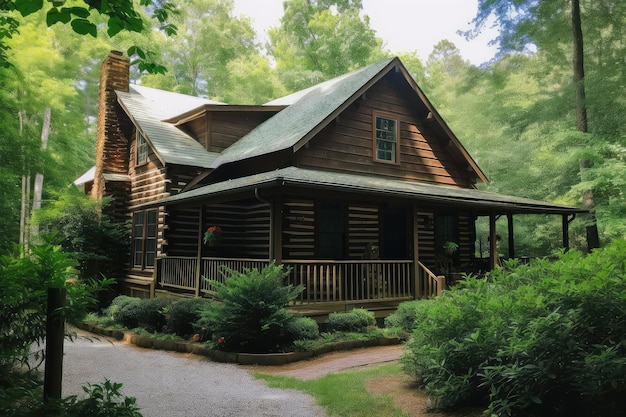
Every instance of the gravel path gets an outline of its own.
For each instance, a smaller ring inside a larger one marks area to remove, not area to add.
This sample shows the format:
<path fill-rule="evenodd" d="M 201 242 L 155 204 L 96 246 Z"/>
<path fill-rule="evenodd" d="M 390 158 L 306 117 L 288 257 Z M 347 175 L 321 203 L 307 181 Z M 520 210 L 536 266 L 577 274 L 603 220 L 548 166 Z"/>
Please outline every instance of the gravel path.
<path fill-rule="evenodd" d="M 123 384 L 122 394 L 135 397 L 144 417 L 206 417 L 210 416 L 229 417 L 241 416 L 252 417 L 327 417 L 323 408 L 315 404 L 313 397 L 297 391 L 268 388 L 264 382 L 255 379 L 244 369 L 238 365 L 216 363 L 194 355 L 144 349 L 103 338 L 88 340 L 80 337 L 72 342 L 66 340 L 65 347 L 63 386 L 63 396 L 72 395 L 85 396 L 81 386 L 91 383 L 102 383 L 106 379 Z"/>

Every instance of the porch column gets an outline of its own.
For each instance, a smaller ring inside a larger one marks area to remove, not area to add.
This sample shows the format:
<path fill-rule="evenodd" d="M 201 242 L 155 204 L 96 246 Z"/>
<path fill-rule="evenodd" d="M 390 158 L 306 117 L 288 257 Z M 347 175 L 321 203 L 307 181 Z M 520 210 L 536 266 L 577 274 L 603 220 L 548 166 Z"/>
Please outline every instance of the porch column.
<path fill-rule="evenodd" d="M 496 220 L 497 220 L 495 212 L 490 212 L 489 217 L 489 236 L 490 258 L 490 271 L 496 268 L 498 264 L 497 241 L 496 234 Z"/>
<path fill-rule="evenodd" d="M 270 205 L 270 227 L 269 260 L 275 260 L 277 265 L 282 263 L 282 226 L 283 204 L 282 196 L 276 196 Z"/>
<path fill-rule="evenodd" d="M 508 253 L 510 259 L 516 258 L 515 257 L 515 251 L 514 234 L 514 230 L 513 215 L 511 214 L 507 214 L 508 228 L 508 248 L 509 246 Z"/>
<path fill-rule="evenodd" d="M 573 220 L 575 216 L 569 217 L 571 216 L 567 214 L 563 214 L 562 217 L 562 239 L 563 247 L 567 252 L 569 249 L 569 223 Z"/>
<path fill-rule="evenodd" d="M 204 212 L 204 205 L 200 205 L 198 212 L 198 225 L 197 248 L 197 258 L 195 276 L 195 296 L 198 297 L 200 296 L 201 279 L 201 272 L 203 240 L 203 233 L 205 228 L 203 212 Z"/>
<path fill-rule="evenodd" d="M 420 282 L 420 278 L 421 270 L 419 266 L 419 242 L 418 223 L 419 225 L 417 214 L 418 216 L 418 209 L 417 205 L 413 205 L 412 210 L 411 230 L 413 231 L 412 244 L 413 268 L 413 293 L 414 299 L 422 298 L 422 294 Z"/>

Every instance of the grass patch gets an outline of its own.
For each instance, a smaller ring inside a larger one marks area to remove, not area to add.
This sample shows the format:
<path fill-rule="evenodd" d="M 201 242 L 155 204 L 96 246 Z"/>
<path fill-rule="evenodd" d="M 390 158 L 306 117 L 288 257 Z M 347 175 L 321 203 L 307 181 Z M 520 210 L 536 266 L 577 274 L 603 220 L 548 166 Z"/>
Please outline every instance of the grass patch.
<path fill-rule="evenodd" d="M 369 417 L 374 415 L 380 417 L 407 417 L 402 411 L 393 404 L 393 398 L 389 395 L 373 395 L 366 390 L 367 381 L 386 375 L 396 375 L 402 373 L 401 365 L 395 363 L 327 375 L 318 379 L 306 381 L 302 381 L 295 378 L 256 373 L 255 377 L 265 380 L 271 388 L 295 389 L 311 395 L 315 398 L 318 404 L 326 409 L 329 415 L 336 415 L 346 417 Z"/>

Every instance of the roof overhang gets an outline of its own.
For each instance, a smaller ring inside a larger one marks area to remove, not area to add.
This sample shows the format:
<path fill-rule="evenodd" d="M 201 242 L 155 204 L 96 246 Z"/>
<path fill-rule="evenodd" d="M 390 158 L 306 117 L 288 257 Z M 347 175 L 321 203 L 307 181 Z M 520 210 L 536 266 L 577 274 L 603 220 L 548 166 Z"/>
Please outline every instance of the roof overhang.
<path fill-rule="evenodd" d="M 338 191 L 344 193 L 398 198 L 435 206 L 445 206 L 449 208 L 462 208 L 502 214 L 561 214 L 566 215 L 587 212 L 582 209 L 534 200 L 497 194 L 473 189 L 455 188 L 431 184 L 417 183 L 378 177 L 358 175 L 339 172 L 321 171 L 291 167 L 207 185 L 154 202 L 145 204 L 137 208 L 186 204 L 202 204 L 224 196 L 262 188 L 283 187 L 287 186 L 325 191 Z"/>

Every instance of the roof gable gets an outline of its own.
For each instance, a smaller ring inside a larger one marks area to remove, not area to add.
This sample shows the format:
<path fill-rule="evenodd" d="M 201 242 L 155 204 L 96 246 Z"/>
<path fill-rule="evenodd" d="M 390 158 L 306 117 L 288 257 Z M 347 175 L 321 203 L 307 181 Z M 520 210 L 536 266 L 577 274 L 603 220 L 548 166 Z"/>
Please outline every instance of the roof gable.
<path fill-rule="evenodd" d="M 153 148 L 158 158 L 165 164 L 173 164 L 208 168 L 219 154 L 209 152 L 191 136 L 169 123 L 161 120 L 190 110 L 206 104 L 218 104 L 209 100 L 145 87 L 131 86 L 130 92 L 116 91 L 119 102 L 136 126 L 144 135 Z"/>
<path fill-rule="evenodd" d="M 216 158 L 211 167 L 216 168 L 222 165 L 289 149 L 295 152 L 303 146 L 343 111 L 390 71 L 394 70 L 401 73 L 418 101 L 426 107 L 433 121 L 440 126 L 476 177 L 483 182 L 488 182 L 487 178 L 467 151 L 453 133 L 398 58 L 392 58 L 335 78 L 309 88 L 269 102 L 265 105 L 278 106 L 284 105 L 288 106 L 225 150 Z"/>

